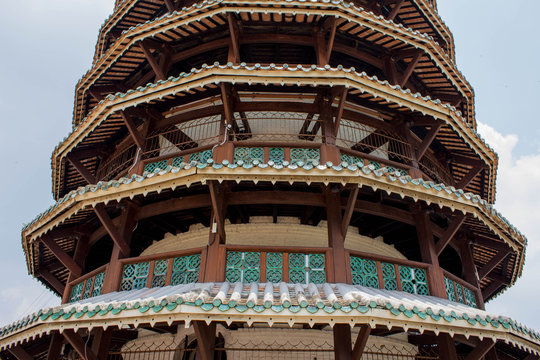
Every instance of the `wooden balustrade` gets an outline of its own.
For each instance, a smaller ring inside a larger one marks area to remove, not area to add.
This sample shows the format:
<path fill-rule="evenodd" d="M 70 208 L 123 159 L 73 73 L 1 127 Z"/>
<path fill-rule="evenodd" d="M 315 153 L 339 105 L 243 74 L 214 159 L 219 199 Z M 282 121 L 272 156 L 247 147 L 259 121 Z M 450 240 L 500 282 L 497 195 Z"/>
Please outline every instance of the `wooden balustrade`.
<path fill-rule="evenodd" d="M 68 284 L 68 289 L 67 289 L 70 293 L 70 297 L 69 301 L 72 302 L 82 300 L 100 295 L 101 293 L 104 277 L 106 272 L 108 268 L 108 265 L 104 265 L 74 280 Z"/>
<path fill-rule="evenodd" d="M 482 299 L 482 295 L 480 289 L 462 279 L 447 271 L 443 270 L 445 280 L 445 284 L 447 295 L 449 300 L 477 308 L 479 303 L 478 299 Z"/>

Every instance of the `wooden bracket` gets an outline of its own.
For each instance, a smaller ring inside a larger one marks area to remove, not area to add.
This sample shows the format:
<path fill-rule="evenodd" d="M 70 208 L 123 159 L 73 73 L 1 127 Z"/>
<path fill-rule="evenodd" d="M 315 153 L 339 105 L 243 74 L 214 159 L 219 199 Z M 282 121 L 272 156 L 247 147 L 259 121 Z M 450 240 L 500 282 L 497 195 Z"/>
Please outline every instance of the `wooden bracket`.
<path fill-rule="evenodd" d="M 454 341 L 450 335 L 446 333 L 440 333 L 437 337 L 437 345 L 441 360 L 458 360 L 457 356 L 456 349 Z"/>
<path fill-rule="evenodd" d="M 175 11 L 176 9 L 175 5 L 174 4 L 173 0 L 164 0 L 166 6 L 168 11 L 171 13 Z"/>
<path fill-rule="evenodd" d="M 146 40 L 143 41 L 139 42 L 140 47 L 146 59 L 150 65 L 155 75 L 157 80 L 163 80 L 167 77 L 166 76 L 163 70 L 159 65 L 159 64 L 156 59 L 151 52 L 150 48 L 147 44 Z"/>
<path fill-rule="evenodd" d="M 18 345 L 8 349 L 9 352 L 18 360 L 33 360 L 33 357 L 28 354 L 22 347 Z"/>
<path fill-rule="evenodd" d="M 408 65 L 401 77 L 400 82 L 399 80 L 399 85 L 403 88 L 409 80 L 413 72 L 417 66 L 423 54 L 423 51 L 419 50 L 414 54 L 414 55 L 411 61 Z"/>
<path fill-rule="evenodd" d="M 76 333 L 71 329 L 64 329 L 63 334 L 64 338 L 69 342 L 81 358 L 88 360 L 99 360 L 95 354 L 92 349 L 88 347 L 84 340 Z"/>
<path fill-rule="evenodd" d="M 116 227 L 114 223 L 109 216 L 104 205 L 102 204 L 95 204 L 94 211 L 105 229 L 115 244 L 117 246 L 118 246 L 123 256 L 128 256 L 130 252 L 130 249 L 128 245 L 124 240 Z"/>
<path fill-rule="evenodd" d="M 397 15 L 399 11 L 403 5 L 405 1 L 406 0 L 397 0 L 399 1 L 395 4 L 387 18 L 387 20 L 393 21 Z"/>
<path fill-rule="evenodd" d="M 60 358 L 60 354 L 61 352 L 64 339 L 62 335 L 57 331 L 53 331 L 51 335 L 50 344 L 48 350 L 46 359 L 49 360 L 56 360 Z"/>
<path fill-rule="evenodd" d="M 212 211 L 214 215 L 215 221 L 217 225 L 217 231 L 222 241 L 225 239 L 224 222 L 222 211 L 221 212 L 222 207 L 218 200 L 219 196 L 218 195 L 218 190 L 214 180 L 210 180 L 212 181 L 208 181 L 208 184 L 211 197 Z M 213 226 L 213 224 L 210 225 Z"/>
<path fill-rule="evenodd" d="M 41 241 L 54 255 L 70 272 L 80 275 L 82 271 L 81 267 L 75 262 L 73 258 L 66 253 L 52 238 L 45 236 L 41 237 Z"/>
<path fill-rule="evenodd" d="M 460 214 L 454 216 L 449 226 L 436 244 L 435 248 L 437 256 L 441 256 L 440 255 L 446 247 L 451 241 L 460 228 L 464 222 L 467 216 Z"/>
<path fill-rule="evenodd" d="M 354 360 L 360 360 L 362 356 L 369 337 L 371 332 L 371 327 L 368 325 L 361 325 L 353 348 L 352 353 L 351 359 Z"/>
<path fill-rule="evenodd" d="M 239 32 L 238 25 L 232 13 L 228 12 L 227 15 L 228 25 L 230 33 L 230 48 L 229 52 L 228 61 L 236 64 L 240 62 L 240 57 Z"/>
<path fill-rule="evenodd" d="M 334 127 L 334 134 L 337 136 L 339 129 L 340 123 L 343 115 L 345 102 L 346 102 L 346 98 L 348 93 L 348 89 L 347 88 L 343 88 L 340 98 L 336 115 L 335 114 Z"/>
<path fill-rule="evenodd" d="M 348 229 L 352 215 L 353 214 L 357 198 L 359 191 L 359 187 L 355 185 L 354 189 L 352 189 L 350 193 L 342 220 L 342 231 L 343 237 L 345 240 Z"/>
<path fill-rule="evenodd" d="M 416 157 L 417 155 L 417 161 L 420 161 L 423 157 L 434 140 L 436 136 L 440 130 L 443 124 L 443 122 L 436 122 L 431 128 L 423 140 L 418 149 L 417 152 Z"/>
<path fill-rule="evenodd" d="M 73 157 L 69 155 L 66 156 L 67 159 L 79 173 L 89 184 L 94 184 L 97 182 L 96 177 L 92 174 L 90 172 L 80 161 L 80 160 Z"/>
<path fill-rule="evenodd" d="M 481 280 L 485 278 L 488 274 L 496 268 L 499 263 L 505 259 L 511 252 L 510 248 L 509 248 L 505 250 L 499 250 L 482 268 L 478 270 L 478 274 L 479 280 Z"/>
<path fill-rule="evenodd" d="M 495 343 L 492 339 L 488 338 L 487 338 L 483 340 L 474 348 L 474 350 L 465 357 L 465 360 L 480 360 L 494 347 Z"/>
<path fill-rule="evenodd" d="M 474 165 L 470 170 L 461 180 L 456 186 L 456 188 L 461 189 L 465 189 L 470 183 L 480 172 L 481 171 L 485 169 L 487 167 L 484 165 Z"/>
<path fill-rule="evenodd" d="M 126 111 L 120 111 L 120 114 L 132 138 L 135 143 L 140 149 L 144 149 L 144 141 L 141 135 L 137 129 L 131 118 L 124 112 Z"/>
<path fill-rule="evenodd" d="M 39 272 L 39 276 L 42 278 L 54 288 L 59 294 L 63 294 L 65 290 L 65 285 L 46 269 L 40 267 Z"/>

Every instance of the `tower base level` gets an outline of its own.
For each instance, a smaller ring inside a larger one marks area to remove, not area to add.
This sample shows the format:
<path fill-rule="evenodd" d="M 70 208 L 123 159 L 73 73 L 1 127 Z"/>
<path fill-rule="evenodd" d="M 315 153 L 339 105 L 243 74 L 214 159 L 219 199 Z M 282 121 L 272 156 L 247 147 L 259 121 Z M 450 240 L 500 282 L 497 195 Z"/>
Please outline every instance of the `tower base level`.
<path fill-rule="evenodd" d="M 247 284 L 224 282 L 220 283 L 198 283 L 114 292 L 40 311 L 3 329 L 0 341 L 2 359 L 131 359 L 158 359 L 162 360 L 201 359 L 411 359 L 435 360 L 466 359 L 537 359 L 540 352 L 539 336 L 510 319 L 441 298 L 344 284 L 324 283 L 320 284 L 258 283 Z"/>

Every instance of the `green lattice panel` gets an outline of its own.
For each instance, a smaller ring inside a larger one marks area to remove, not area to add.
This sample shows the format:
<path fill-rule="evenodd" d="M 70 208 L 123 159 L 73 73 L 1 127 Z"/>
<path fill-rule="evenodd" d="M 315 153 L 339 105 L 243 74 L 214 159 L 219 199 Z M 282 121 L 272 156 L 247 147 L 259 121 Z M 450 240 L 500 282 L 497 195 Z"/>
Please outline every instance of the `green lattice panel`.
<path fill-rule="evenodd" d="M 120 289 L 121 291 L 125 291 L 144 288 L 146 286 L 149 273 L 149 262 L 141 262 L 143 263 L 131 264 L 125 265 L 124 268 L 122 281 Z"/>
<path fill-rule="evenodd" d="M 92 296 L 93 297 L 101 295 L 101 292 L 103 284 L 104 276 L 105 275 L 104 273 L 100 273 L 95 276 L 93 288 L 91 297 Z"/>
<path fill-rule="evenodd" d="M 385 166 L 386 169 L 388 173 L 393 174 L 395 174 L 396 172 L 400 175 L 398 176 L 406 176 L 407 174 L 408 173 L 404 170 L 389 166 Z"/>
<path fill-rule="evenodd" d="M 227 252 L 226 281 L 233 282 L 254 283 L 260 281 L 260 252 Z"/>
<path fill-rule="evenodd" d="M 426 273 L 424 269 L 414 268 L 399 265 L 399 270 L 401 281 L 402 291 L 404 291 L 412 294 L 425 295 L 429 295 Z"/>
<path fill-rule="evenodd" d="M 379 288 L 378 276 L 376 262 L 372 260 L 363 259 L 358 257 L 351 256 L 351 268 L 352 280 L 353 284 L 358 285 L 364 286 L 368 287 Z"/>
<path fill-rule="evenodd" d="M 266 260 L 266 282 L 277 283 L 283 281 L 283 253 L 267 253 Z"/>
<path fill-rule="evenodd" d="M 181 157 L 177 157 L 172 160 L 172 166 L 177 167 L 179 167 L 185 160 L 184 161 L 184 156 L 179 156 Z"/>
<path fill-rule="evenodd" d="M 269 160 L 274 162 L 276 164 L 282 164 L 284 160 L 284 149 L 282 148 L 270 148 L 269 151 Z"/>
<path fill-rule="evenodd" d="M 85 284 L 84 291 L 82 295 L 82 299 L 86 299 L 91 297 L 91 292 L 92 288 L 93 278 L 90 278 L 89 280 L 88 278 Z"/>
<path fill-rule="evenodd" d="M 84 281 L 80 283 L 73 286 L 71 295 L 70 300 L 70 302 L 74 302 L 80 300 L 82 293 L 84 285 Z"/>
<path fill-rule="evenodd" d="M 313 283 L 318 284 L 326 282 L 325 267 L 325 258 L 324 254 L 311 254 L 291 253 L 289 256 L 289 283 L 299 283 L 304 284 Z"/>
<path fill-rule="evenodd" d="M 165 170 L 167 166 L 167 160 L 163 160 L 163 161 L 156 162 L 148 164 L 145 166 L 144 171 L 147 172 L 151 173 L 155 171 L 157 169 L 161 170 Z"/>
<path fill-rule="evenodd" d="M 212 152 L 212 150 L 206 150 L 206 151 L 195 153 L 190 154 L 189 158 L 189 162 L 207 163 L 207 161 L 213 157 Z"/>
<path fill-rule="evenodd" d="M 320 162 L 320 150 L 311 148 L 290 148 L 291 159 L 291 163 L 296 164 L 301 162 L 305 164 L 309 163 L 313 163 L 315 161 Z"/>
<path fill-rule="evenodd" d="M 255 160 L 259 161 L 260 163 L 264 163 L 264 148 L 260 147 L 238 147 L 234 149 L 234 158 L 235 162 L 242 161 L 245 163 L 251 163 Z"/>
<path fill-rule="evenodd" d="M 398 290 L 396 276 L 396 272 L 394 264 L 388 263 L 383 263 L 385 262 L 381 263 L 381 267 L 383 275 L 384 287 L 387 290 Z"/>
<path fill-rule="evenodd" d="M 445 277 L 444 279 L 445 281 L 445 286 L 448 299 L 455 302 L 456 300 L 454 285 L 454 282 L 451 280 Z"/>
<path fill-rule="evenodd" d="M 465 299 L 465 300 L 466 305 L 477 308 L 477 306 L 475 293 L 471 290 L 467 288 L 463 288 Z"/>
<path fill-rule="evenodd" d="M 152 288 L 157 287 L 161 287 L 165 286 L 166 278 L 168 267 L 168 260 L 157 260 L 154 265 L 154 269 L 152 279 L 151 286 Z"/>
<path fill-rule="evenodd" d="M 464 304 L 465 304 L 464 294 L 463 293 L 463 287 L 459 284 L 454 282 L 457 294 L 457 302 Z"/>
<path fill-rule="evenodd" d="M 171 285 L 176 285 L 183 284 L 194 283 L 198 282 L 200 266 L 200 254 L 195 254 L 195 255 L 179 257 L 175 258 L 173 262 L 172 276 L 171 279 Z"/>
<path fill-rule="evenodd" d="M 342 153 L 341 156 L 341 162 L 345 162 L 349 164 L 350 165 L 357 165 L 360 163 L 362 166 L 363 164 L 363 159 L 356 156 L 351 155 Z"/>

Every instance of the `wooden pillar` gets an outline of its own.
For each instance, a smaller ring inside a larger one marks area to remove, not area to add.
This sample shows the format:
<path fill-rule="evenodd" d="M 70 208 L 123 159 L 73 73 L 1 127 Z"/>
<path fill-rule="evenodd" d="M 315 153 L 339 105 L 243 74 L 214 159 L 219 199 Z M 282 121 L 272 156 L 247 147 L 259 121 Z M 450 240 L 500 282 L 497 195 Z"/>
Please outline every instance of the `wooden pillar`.
<path fill-rule="evenodd" d="M 123 268 L 120 259 L 130 254 L 125 255 L 119 245 L 115 243 L 111 255 L 105 276 L 102 289 L 102 294 L 113 292 L 118 290 L 118 287 L 122 277 Z M 136 224 L 136 216 L 137 208 L 134 203 L 128 202 L 126 207 L 123 207 L 120 221 L 117 230 L 121 239 L 129 246 L 134 228 Z"/>
<path fill-rule="evenodd" d="M 197 360 L 213 360 L 214 358 L 215 341 L 216 335 L 216 323 L 211 322 L 209 326 L 203 321 L 193 321 L 193 325 L 195 334 L 197 339 Z"/>
<path fill-rule="evenodd" d="M 445 333 L 440 333 L 437 338 L 437 345 L 440 357 L 441 360 L 457 360 L 457 356 L 455 344 L 452 338 L 449 334 Z"/>
<path fill-rule="evenodd" d="M 332 105 L 335 95 L 330 91 L 326 91 L 323 96 L 322 100 L 320 103 L 320 120 L 322 123 L 322 135 L 321 156 L 321 160 L 324 164 L 329 161 L 336 165 L 341 163 L 340 152 L 336 145 L 336 140 L 335 125 L 333 120 Z"/>
<path fill-rule="evenodd" d="M 430 267 L 428 273 L 428 280 L 430 295 L 442 298 L 447 298 L 446 290 L 444 282 L 444 277 L 441 269 L 439 263 L 433 236 L 429 214 L 427 210 L 420 208 L 413 209 L 420 250 L 423 262 L 430 264 Z"/>
<path fill-rule="evenodd" d="M 477 303 L 477 307 L 482 310 L 485 309 L 484 301 L 481 295 L 480 286 L 477 275 L 476 271 L 476 267 L 474 264 L 473 257 L 471 249 L 470 244 L 467 238 L 463 235 L 460 240 L 461 240 L 461 244 L 459 249 L 461 257 L 462 265 L 462 275 L 463 279 L 474 286 L 478 289 L 476 299 Z"/>
<path fill-rule="evenodd" d="M 80 357 L 86 360 L 98 360 L 97 357 L 90 347 L 89 348 L 83 338 L 71 329 L 66 329 L 63 333 L 64 338 L 69 342 Z"/>
<path fill-rule="evenodd" d="M 91 348 L 92 352 L 96 355 L 99 360 L 106 360 L 108 355 L 112 333 L 113 330 L 109 327 L 106 331 L 102 328 L 96 328 L 93 332 L 93 338 Z"/>
<path fill-rule="evenodd" d="M 214 181 L 210 181 L 208 182 L 212 206 L 209 240 L 207 247 L 203 281 L 207 282 L 218 281 L 223 281 L 223 270 L 224 265 L 222 257 L 225 255 L 220 252 L 220 245 L 225 244 L 226 239 L 224 230 L 226 209 L 225 194 L 225 187 Z"/>
<path fill-rule="evenodd" d="M 46 359 L 49 360 L 55 360 L 60 358 L 64 338 L 63 337 L 58 331 L 54 331 L 51 335 L 51 338 L 47 355 Z"/>
<path fill-rule="evenodd" d="M 347 283 L 346 258 L 342 225 L 343 226 L 341 210 L 341 197 L 338 185 L 334 184 L 327 187 L 325 191 L 327 220 L 328 240 L 328 245 L 331 249 L 333 269 L 329 269 L 333 272 L 327 276 L 332 282 L 339 283 Z"/>
<path fill-rule="evenodd" d="M 349 324 L 336 324 L 333 328 L 334 352 L 334 356 L 335 360 L 352 360 L 352 355 L 351 330 Z"/>

